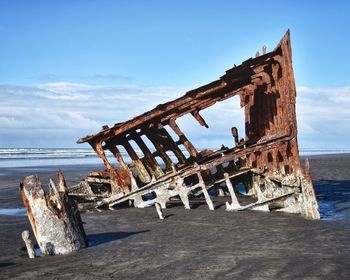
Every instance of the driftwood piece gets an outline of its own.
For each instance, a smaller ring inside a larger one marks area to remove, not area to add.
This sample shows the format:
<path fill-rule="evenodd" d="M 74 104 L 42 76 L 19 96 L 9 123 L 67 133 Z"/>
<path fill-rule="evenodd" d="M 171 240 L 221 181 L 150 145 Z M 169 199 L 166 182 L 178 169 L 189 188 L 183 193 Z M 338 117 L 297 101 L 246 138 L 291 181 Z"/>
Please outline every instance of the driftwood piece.
<path fill-rule="evenodd" d="M 33 244 L 30 238 L 30 232 L 27 230 L 26 230 L 22 232 L 22 238 L 25 243 L 29 258 L 35 258 L 35 253 Z"/>
<path fill-rule="evenodd" d="M 162 209 L 160 203 L 156 202 L 155 205 L 155 207 L 159 217 L 159 219 L 163 220 L 164 219 Z"/>
<path fill-rule="evenodd" d="M 45 192 L 38 177 L 33 175 L 25 177 L 24 181 L 20 186 L 21 196 L 27 211 L 28 216 L 35 236 L 41 251 L 41 255 L 47 255 L 66 254 L 78 250 L 87 246 L 86 238 L 79 212 L 74 201 L 68 197 L 67 192 L 68 190 L 65 183 L 63 175 L 59 170 L 57 173 L 57 185 L 50 179 L 50 193 Z"/>

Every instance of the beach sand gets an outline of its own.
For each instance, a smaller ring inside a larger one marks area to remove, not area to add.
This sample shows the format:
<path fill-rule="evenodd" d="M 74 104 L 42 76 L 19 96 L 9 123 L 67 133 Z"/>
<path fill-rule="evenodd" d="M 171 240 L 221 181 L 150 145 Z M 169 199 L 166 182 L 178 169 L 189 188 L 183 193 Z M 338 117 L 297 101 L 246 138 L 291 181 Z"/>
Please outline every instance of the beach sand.
<path fill-rule="evenodd" d="M 154 208 L 143 209 L 127 208 L 108 211 L 82 214 L 85 229 L 91 246 L 69 255 L 44 257 L 28 260 L 20 232 L 31 227 L 26 216 L 0 215 L 0 279 L 206 279 L 350 279 L 350 235 L 350 154 L 310 157 L 312 175 L 321 211 L 322 219 L 318 221 L 307 220 L 298 216 L 279 213 L 264 213 L 255 211 L 225 212 L 222 200 L 216 199 L 213 203 L 219 208 L 210 212 L 207 205 L 200 201 L 191 205 L 196 209 L 186 210 L 181 205 L 163 210 L 166 220 L 159 220 Z M 55 177 L 56 167 L 16 168 L 0 169 L 0 208 L 23 208 L 18 189 L 19 184 L 25 175 L 38 174 L 46 185 L 49 177 Z M 76 183 L 97 166 L 66 166 L 62 168 L 68 184 Z"/>

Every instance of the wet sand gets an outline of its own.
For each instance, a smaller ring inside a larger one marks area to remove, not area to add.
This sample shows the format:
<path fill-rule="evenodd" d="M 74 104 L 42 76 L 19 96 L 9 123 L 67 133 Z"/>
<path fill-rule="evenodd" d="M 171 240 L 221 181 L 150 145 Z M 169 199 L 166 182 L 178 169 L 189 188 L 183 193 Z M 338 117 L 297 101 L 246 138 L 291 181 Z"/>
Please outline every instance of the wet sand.
<path fill-rule="evenodd" d="M 23 249 L 24 245 L 20 235 L 23 230 L 31 228 L 26 216 L 16 216 L 0 215 L 0 279 L 28 279 L 38 277 L 44 279 L 176 279 L 350 279 L 350 239 L 349 235 L 350 223 L 350 155 L 314 156 L 310 158 L 312 174 L 323 220 L 317 221 L 309 221 L 297 216 L 280 213 L 263 213 L 255 211 L 235 212 L 226 212 L 222 206 L 223 201 L 218 199 L 213 202 L 219 208 L 210 212 L 206 204 L 199 202 L 191 206 L 196 209 L 186 210 L 180 205 L 164 210 L 165 220 L 158 220 L 155 209 L 137 209 L 131 208 L 95 213 L 86 213 L 82 215 L 86 232 L 91 246 L 70 255 L 37 258 L 33 260 L 27 258 Z M 18 191 L 19 182 L 26 175 L 34 173 L 39 175 L 46 184 L 49 177 L 54 177 L 55 167 L 32 169 L 0 169 L 0 208 L 23 208 Z M 66 166 L 63 170 L 68 183 L 73 184 L 96 167 L 86 166 Z"/>

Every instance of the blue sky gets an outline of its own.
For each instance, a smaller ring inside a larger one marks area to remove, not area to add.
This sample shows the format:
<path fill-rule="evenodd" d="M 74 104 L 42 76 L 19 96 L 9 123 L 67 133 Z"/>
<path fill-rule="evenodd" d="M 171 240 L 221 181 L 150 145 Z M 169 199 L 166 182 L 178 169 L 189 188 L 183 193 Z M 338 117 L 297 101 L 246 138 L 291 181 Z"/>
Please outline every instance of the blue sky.
<path fill-rule="evenodd" d="M 350 31 L 350 4 L 346 1 L 33 1 L 0 0 L 0 147 L 82 147 L 75 144 L 77 138 L 96 132 L 104 125 L 126 120 L 158 104 L 180 96 L 186 91 L 216 79 L 228 69 L 252 56 L 265 44 L 270 51 L 276 45 L 287 29 L 291 29 L 294 69 L 298 92 L 297 105 L 300 148 L 349 148 L 350 94 L 349 57 Z M 200 147 L 232 143 L 227 130 L 227 117 L 232 117 L 232 126 L 238 122 L 238 127 L 242 130 L 241 110 L 236 99 L 229 103 L 205 113 L 208 118 L 214 117 L 216 121 L 213 132 L 209 132 L 186 119 L 182 126 L 191 132 L 192 140 Z M 219 112 L 226 112 L 227 116 L 221 116 Z"/>

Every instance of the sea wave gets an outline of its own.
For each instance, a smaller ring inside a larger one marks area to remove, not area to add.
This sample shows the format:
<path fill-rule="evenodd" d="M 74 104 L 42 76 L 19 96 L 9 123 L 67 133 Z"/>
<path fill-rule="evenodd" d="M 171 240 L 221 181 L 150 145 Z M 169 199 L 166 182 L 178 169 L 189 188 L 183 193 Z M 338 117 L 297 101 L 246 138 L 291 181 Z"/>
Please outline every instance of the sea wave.
<path fill-rule="evenodd" d="M 68 165 L 97 164 L 101 164 L 102 162 L 96 154 L 94 150 L 90 148 L 81 148 L 77 149 L 73 148 L 0 148 L 0 168 L 15 167 L 42 166 L 50 166 L 55 165 L 59 166 Z M 121 149 L 121 154 L 125 159 L 125 161 L 131 161 L 125 150 Z M 116 161 L 110 151 L 105 151 L 107 157 L 111 158 L 111 162 Z M 139 157 L 144 157 L 140 149 L 134 149 Z"/>
<path fill-rule="evenodd" d="M 43 166 L 56 165 L 92 164 L 100 164 L 103 162 L 98 157 L 93 149 L 89 148 L 0 148 L 0 168 L 9 167 Z M 300 149 L 300 155 L 304 156 L 343 153 L 350 153 L 350 149 L 344 148 L 336 148 L 332 149 Z M 119 149 L 125 161 L 130 162 L 131 160 L 129 156 L 123 148 Z M 109 151 L 105 151 L 107 157 L 110 158 L 112 163 L 116 161 L 113 156 Z M 144 155 L 140 149 L 135 148 L 136 153 L 141 159 Z M 171 153 L 167 152 L 171 158 L 176 162 L 175 156 Z M 186 156 L 188 155 L 188 151 L 183 151 Z M 151 150 L 152 153 L 155 150 Z"/>
<path fill-rule="evenodd" d="M 299 151 L 300 155 L 303 156 L 318 155 L 335 154 L 350 153 L 350 148 L 329 148 L 325 149 L 315 148 L 300 148 Z"/>
<path fill-rule="evenodd" d="M 14 160 L 37 159 L 44 159 L 67 158 L 77 158 L 96 157 L 96 153 L 91 149 L 65 149 L 57 148 L 59 149 L 51 148 L 14 148 L 10 149 L 6 148 L 2 148 L 0 151 L 0 160 Z M 112 155 L 108 152 L 106 152 L 107 156 Z M 124 151 L 121 153 L 126 154 L 126 152 Z"/>
<path fill-rule="evenodd" d="M 0 159 L 19 158 L 23 159 L 21 158 L 44 157 L 79 157 L 79 156 L 83 157 L 93 155 L 95 155 L 94 151 L 90 149 L 58 149 L 30 148 L 16 148 L 14 149 L 0 149 Z"/>

